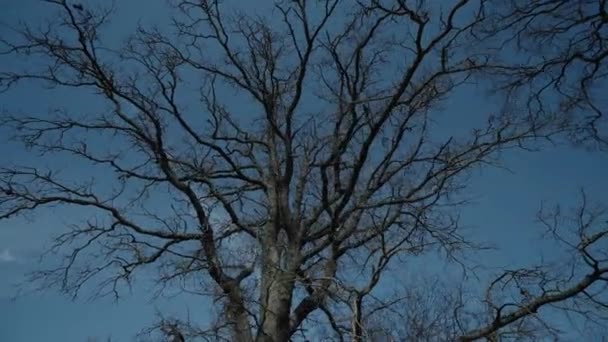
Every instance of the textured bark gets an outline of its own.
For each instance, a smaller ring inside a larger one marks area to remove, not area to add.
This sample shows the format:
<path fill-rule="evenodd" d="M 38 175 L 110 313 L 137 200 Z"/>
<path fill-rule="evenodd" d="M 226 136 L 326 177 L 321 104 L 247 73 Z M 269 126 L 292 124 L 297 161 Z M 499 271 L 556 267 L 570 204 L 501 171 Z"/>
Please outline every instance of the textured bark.
<path fill-rule="evenodd" d="M 353 300 L 352 307 L 352 317 L 351 319 L 353 342 L 364 342 L 364 329 L 363 314 L 362 301 L 362 297 L 357 294 Z"/>
<path fill-rule="evenodd" d="M 268 268 L 264 271 L 267 280 L 263 282 L 264 293 L 261 299 L 263 304 L 262 325 L 257 337 L 257 341 L 264 342 L 288 341 L 290 336 L 290 328 L 289 323 L 292 294 L 294 283 L 294 277 L 287 272 L 279 270 L 272 270 Z"/>

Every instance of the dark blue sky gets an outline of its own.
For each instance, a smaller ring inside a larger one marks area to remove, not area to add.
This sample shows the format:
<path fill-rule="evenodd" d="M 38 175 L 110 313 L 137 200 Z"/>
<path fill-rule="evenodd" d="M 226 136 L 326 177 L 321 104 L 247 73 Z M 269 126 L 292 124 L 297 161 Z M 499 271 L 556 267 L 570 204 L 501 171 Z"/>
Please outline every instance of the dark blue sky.
<path fill-rule="evenodd" d="M 0 221 L 0 341 L 22 342 L 45 341 L 80 342 L 91 336 L 103 338 L 111 335 L 114 341 L 130 341 L 136 333 L 154 320 L 156 309 L 164 313 L 183 312 L 188 305 L 196 315 L 203 315 L 210 308 L 199 298 L 183 297 L 151 300 L 149 288 L 143 280 L 133 288 L 133 294 L 116 303 L 108 300 L 90 302 L 79 300 L 74 302 L 53 290 L 23 296 L 14 301 L 9 300 L 16 292 L 10 285 L 19 280 L 24 272 L 37 266 L 38 262 L 35 256 L 49 240 L 52 234 L 60 230 L 72 213 L 68 211 L 54 212 L 46 211 L 30 220 L 20 219 Z M 505 164 L 512 172 L 499 169 L 487 169 L 474 175 L 471 196 L 477 200 L 463 211 L 462 221 L 478 239 L 493 242 L 501 247 L 500 252 L 490 252 L 486 258 L 487 263 L 495 265 L 532 263 L 539 260 L 539 227 L 532 222 L 542 200 L 569 205 L 575 205 L 579 198 L 579 188 L 584 187 L 592 199 L 599 199 L 608 192 L 608 158 L 599 154 L 564 146 L 550 148 L 536 153 L 512 152 L 505 154 Z M 90 106 L 87 100 L 74 97 L 68 92 L 43 93 L 40 89 L 21 88 L 0 96 L 0 108 L 8 110 L 42 110 L 50 104 L 68 103 L 75 108 Z M 448 101 L 444 115 L 456 128 L 469 127 L 471 118 L 493 108 L 480 91 L 471 87 L 462 89 Z M 117 37 L 131 29 L 138 18 L 154 21 L 163 20 L 165 13 L 162 0 L 141 1 L 123 1 L 117 16 L 113 21 L 110 38 Z M 45 15 L 45 8 L 35 0 L 7 0 L 3 5 L 0 15 L 0 22 L 15 22 L 16 17 L 29 19 Z M 24 151 L 0 141 L 0 163 L 29 163 L 34 159 Z M 7 29 L 2 26 L 0 33 L 6 35 Z M 542 253 L 552 254 L 550 248 Z"/>

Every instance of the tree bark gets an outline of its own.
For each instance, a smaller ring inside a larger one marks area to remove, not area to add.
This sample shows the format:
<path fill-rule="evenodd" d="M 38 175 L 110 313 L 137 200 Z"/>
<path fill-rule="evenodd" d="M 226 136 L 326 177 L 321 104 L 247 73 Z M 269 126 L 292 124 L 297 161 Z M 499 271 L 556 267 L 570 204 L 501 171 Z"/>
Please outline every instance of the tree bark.
<path fill-rule="evenodd" d="M 275 239 L 274 243 L 266 244 L 266 250 L 262 265 L 262 294 L 261 292 L 262 314 L 261 328 L 259 331 L 256 341 L 263 342 L 280 342 L 289 340 L 290 332 L 290 313 L 293 289 L 295 281 L 294 272 L 282 268 L 281 261 L 289 258 L 281 255 L 280 247 Z"/>

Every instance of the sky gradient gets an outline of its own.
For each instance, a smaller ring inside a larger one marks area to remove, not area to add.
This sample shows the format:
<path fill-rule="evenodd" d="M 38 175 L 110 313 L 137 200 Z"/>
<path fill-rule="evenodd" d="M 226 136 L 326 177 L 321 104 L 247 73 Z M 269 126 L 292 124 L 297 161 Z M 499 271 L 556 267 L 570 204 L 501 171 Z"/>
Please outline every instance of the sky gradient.
<path fill-rule="evenodd" d="M 132 293 L 118 302 L 108 300 L 88 301 L 84 298 L 74 301 L 52 289 L 43 292 L 26 294 L 12 300 L 16 293 L 13 284 L 20 281 L 24 273 L 39 266 L 37 256 L 49 242 L 51 236 L 62 229 L 74 213 L 69 210 L 54 211 L 47 210 L 33 217 L 0 221 L 0 341 L 22 342 L 43 341 L 82 342 L 88 337 L 104 338 L 111 336 L 114 342 L 131 341 L 138 332 L 154 321 L 157 310 L 166 314 L 183 311 L 186 307 L 199 317 L 211 309 L 202 299 L 185 296 L 171 298 L 153 299 L 150 295 L 150 286 L 144 281 L 137 283 Z M 608 191 L 608 157 L 565 145 L 548 148 L 540 152 L 510 152 L 505 154 L 505 164 L 510 170 L 486 168 L 472 177 L 471 197 L 475 198 L 474 203 L 463 210 L 462 222 L 478 240 L 496 243 L 501 250 L 488 253 L 487 264 L 502 265 L 520 265 L 540 260 L 541 249 L 537 238 L 541 231 L 534 221 L 534 217 L 542 202 L 576 205 L 579 199 L 579 189 L 584 188 L 591 199 L 601 200 Z M 85 98 L 76 98 L 66 91 L 50 93 L 24 87 L 20 87 L 6 94 L 0 94 L 0 110 L 41 111 L 54 104 L 69 103 L 72 108 L 84 108 L 92 104 Z M 468 118 L 494 107 L 475 87 L 464 87 L 447 101 L 445 117 L 456 128 L 469 127 L 471 123 Z M 161 22 L 165 13 L 162 0 L 145 1 L 145 16 L 141 12 L 142 0 L 122 3 L 108 35 L 110 39 L 125 37 L 120 34 L 131 30 L 138 19 Z M 45 16 L 45 8 L 35 0 L 8 0 L 0 12 L 0 22 L 14 22 L 18 18 L 30 19 Z M 0 163 L 14 163 L 25 164 L 34 161 L 36 157 L 5 141 L 0 139 Z M 5 27 L 0 27 L 0 34 L 5 36 L 8 32 Z M 85 173 L 89 170 L 72 170 Z M 541 252 L 550 254 L 551 249 Z"/>

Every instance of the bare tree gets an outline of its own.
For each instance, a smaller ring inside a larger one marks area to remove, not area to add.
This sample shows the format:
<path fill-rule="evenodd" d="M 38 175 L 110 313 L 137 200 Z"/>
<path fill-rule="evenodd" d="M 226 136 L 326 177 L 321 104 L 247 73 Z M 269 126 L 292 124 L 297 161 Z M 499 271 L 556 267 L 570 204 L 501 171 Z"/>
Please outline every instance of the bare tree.
<path fill-rule="evenodd" d="M 542 340 L 548 335 L 557 339 L 562 332 L 559 324 L 552 324 L 551 318 L 555 319 L 556 312 L 580 318 L 586 323 L 599 321 L 600 327 L 605 325 L 608 300 L 606 289 L 608 277 L 608 251 L 605 247 L 605 238 L 608 233 L 605 207 L 588 203 L 584 192 L 580 206 L 564 212 L 559 206 L 549 210 L 543 208 L 539 213 L 539 221 L 546 229 L 546 237 L 551 238 L 562 247 L 561 256 L 552 262 L 547 261 L 534 267 L 506 270 L 490 283 L 483 301 L 487 308 L 488 315 L 487 324 L 460 337 L 460 341 L 473 341 L 494 334 L 506 340 Z"/>
<path fill-rule="evenodd" d="M 5 165 L 0 171 L 0 219 L 6 219 L 56 205 L 86 209 L 88 217 L 57 237 L 52 250 L 65 256 L 61 265 L 35 274 L 35 278 L 77 296 L 84 285 L 97 284 L 96 295 L 118 295 L 137 273 L 156 268 L 160 289 L 178 285 L 185 291 L 214 297 L 219 318 L 201 330 L 179 321 L 164 321 L 157 327 L 175 341 L 190 338 L 239 341 L 287 341 L 315 337 L 321 324 L 332 339 L 362 341 L 379 332 L 372 332 L 374 314 L 389 311 L 409 296 L 383 297 L 376 292 L 392 266 L 408 258 L 435 252 L 457 261 L 460 254 L 478 247 L 459 230 L 457 208 L 464 203 L 467 175 L 476 168 L 497 162 L 500 152 L 512 148 L 533 148 L 537 139 L 549 137 L 563 129 L 563 123 L 553 115 L 536 115 L 506 110 L 492 116 L 465 135 L 446 135 L 434 120 L 443 101 L 460 86 L 495 68 L 492 50 L 469 49 L 476 27 L 486 21 L 485 2 L 461 0 L 447 3 L 392 1 L 274 1 L 269 17 L 224 8 L 217 0 L 174 0 L 172 29 L 139 27 L 121 49 L 105 44 L 102 38 L 112 11 L 59 0 L 43 0 L 57 14 L 47 23 L 13 28 L 18 35 L 1 38 L 1 55 L 33 62 L 0 72 L 0 83 L 7 92 L 22 83 L 36 82 L 96 99 L 95 105 L 82 112 L 56 109 L 45 115 L 5 113 L 1 124 L 14 132 L 14 139 L 46 159 L 59 155 L 86 166 L 93 176 L 62 177 L 61 165 Z M 605 281 L 606 268 L 590 250 L 602 237 L 582 228 L 580 237 L 590 239 L 575 252 L 588 264 L 590 272 L 569 287 L 545 272 L 508 271 L 491 285 L 482 312 L 492 319 L 470 320 L 457 304 L 449 320 L 444 311 L 428 311 L 423 321 L 411 319 L 404 332 L 383 335 L 408 340 L 478 340 L 508 330 L 525 339 L 525 323 L 535 320 L 538 309 L 575 298 L 602 306 L 590 289 Z M 500 303 L 493 292 L 499 288 L 507 294 L 525 279 L 538 285 L 529 301 Z M 437 326 L 444 330 L 434 333 L 423 331 Z M 439 319 L 429 326 L 426 320 Z"/>
<path fill-rule="evenodd" d="M 601 341 L 606 338 L 605 326 L 608 319 L 608 251 L 605 246 L 608 230 L 607 211 L 605 206 L 590 203 L 583 191 L 579 207 L 564 209 L 557 205 L 552 208 L 542 208 L 538 215 L 538 221 L 544 228 L 544 239 L 553 241 L 560 249 L 554 258 L 529 267 L 501 271 L 485 288 L 485 295 L 480 297 L 477 292 L 444 282 L 426 280 L 423 286 L 417 282 L 408 283 L 406 288 L 399 289 L 392 301 L 385 300 L 382 307 L 367 306 L 368 317 L 359 320 L 372 323 L 364 325 L 366 340 L 383 341 L 511 341 L 586 340 Z M 567 323 L 578 322 L 580 331 L 576 331 L 576 323 L 571 326 Z"/>
<path fill-rule="evenodd" d="M 487 16 L 483 23 L 475 28 L 475 36 L 487 46 L 489 39 L 493 39 L 494 61 L 499 66 L 491 72 L 497 88 L 507 94 L 507 99 L 520 98 L 520 104 L 533 113 L 555 112 L 567 118 L 572 123 L 571 132 L 575 142 L 592 143 L 604 149 L 607 143 L 606 109 L 608 105 L 603 91 L 608 85 L 608 48 L 606 44 L 608 37 L 608 12 L 605 0 L 591 0 L 575 1 L 561 0 L 531 1 L 509 0 L 488 2 Z"/>

